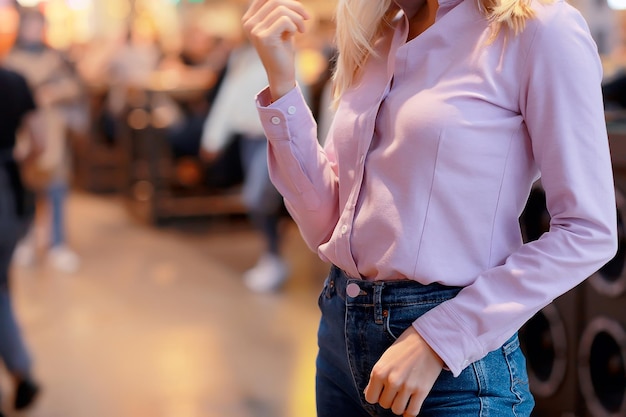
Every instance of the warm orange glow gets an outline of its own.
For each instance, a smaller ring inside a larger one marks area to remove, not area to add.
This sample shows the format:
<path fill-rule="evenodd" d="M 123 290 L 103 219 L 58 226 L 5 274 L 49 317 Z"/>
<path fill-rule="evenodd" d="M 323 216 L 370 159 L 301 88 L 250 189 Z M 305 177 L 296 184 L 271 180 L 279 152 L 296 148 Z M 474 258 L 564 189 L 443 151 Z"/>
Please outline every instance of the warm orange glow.
<path fill-rule="evenodd" d="M 109 17 L 120 20 L 124 19 L 128 16 L 131 11 L 131 6 L 127 0 L 110 0 L 105 3 L 105 9 Z"/>
<path fill-rule="evenodd" d="M 19 17 L 17 11 L 11 6 L 0 6 L 0 57 L 6 54 L 13 44 L 15 40 L 18 24 L 18 19 Z"/>
<path fill-rule="evenodd" d="M 314 83 L 325 69 L 328 63 L 327 59 L 319 50 L 307 48 L 308 49 L 302 49 L 299 54 L 298 59 L 299 68 L 301 72 L 302 81 L 306 84 L 310 84 Z"/>

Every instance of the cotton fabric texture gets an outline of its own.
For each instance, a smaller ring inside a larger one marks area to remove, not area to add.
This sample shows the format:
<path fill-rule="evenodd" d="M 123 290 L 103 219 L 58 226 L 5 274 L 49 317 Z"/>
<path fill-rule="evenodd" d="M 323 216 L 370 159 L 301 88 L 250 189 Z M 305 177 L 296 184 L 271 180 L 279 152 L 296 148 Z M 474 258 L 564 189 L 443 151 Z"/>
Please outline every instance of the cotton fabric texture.
<path fill-rule="evenodd" d="M 492 42 L 488 22 L 473 0 L 441 0 L 434 25 L 407 43 L 408 20 L 401 14 L 376 45 L 377 55 L 368 60 L 358 84 L 344 94 L 323 149 L 317 142 L 315 123 L 297 87 L 272 104 L 268 89 L 257 95 L 257 106 L 269 143 L 269 173 L 308 245 L 351 277 L 372 281 L 411 279 L 420 283 L 464 287 L 457 296 L 420 315 L 412 324 L 457 377 L 468 366 L 504 344 L 536 312 L 592 274 L 616 253 L 616 215 L 611 167 L 601 93 L 602 71 L 597 49 L 579 12 L 562 0 L 551 4 L 531 3 L 536 15 L 517 36 L 504 29 Z M 552 219 L 550 230 L 535 242 L 523 244 L 518 221 L 531 187 L 540 175 Z"/>

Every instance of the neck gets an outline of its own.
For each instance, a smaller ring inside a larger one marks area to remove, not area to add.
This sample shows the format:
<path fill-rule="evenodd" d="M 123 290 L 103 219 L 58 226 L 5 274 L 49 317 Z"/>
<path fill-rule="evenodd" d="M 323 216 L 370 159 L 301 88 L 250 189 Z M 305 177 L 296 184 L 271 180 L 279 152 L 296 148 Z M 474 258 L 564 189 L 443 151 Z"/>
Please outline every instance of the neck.
<path fill-rule="evenodd" d="M 426 4 L 428 0 L 395 0 L 396 4 L 401 8 L 406 16 L 410 19 L 414 17 L 422 7 Z"/>
<path fill-rule="evenodd" d="M 418 2 L 421 6 L 411 15 L 407 15 L 409 22 L 409 30 L 408 41 L 418 36 L 434 23 L 439 4 L 437 0 L 425 0 Z"/>

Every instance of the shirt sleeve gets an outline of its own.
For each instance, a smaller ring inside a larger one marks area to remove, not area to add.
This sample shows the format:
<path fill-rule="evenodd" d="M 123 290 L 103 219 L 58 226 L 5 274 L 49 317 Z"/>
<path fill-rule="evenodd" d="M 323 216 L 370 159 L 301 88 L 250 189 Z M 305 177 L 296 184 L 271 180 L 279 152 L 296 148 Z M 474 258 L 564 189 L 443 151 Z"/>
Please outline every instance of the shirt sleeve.
<path fill-rule="evenodd" d="M 531 141 L 533 156 L 541 174 L 551 220 L 549 231 L 538 240 L 523 245 L 509 257 L 503 265 L 487 270 L 475 279 L 473 284 L 463 289 L 456 298 L 443 303 L 414 322 L 414 327 L 440 356 L 456 377 L 471 363 L 500 347 L 532 316 L 555 298 L 570 290 L 595 272 L 615 254 L 617 247 L 615 194 L 601 93 L 602 70 L 596 47 L 580 14 L 564 3 L 557 3 L 546 7 L 523 35 L 531 35 L 526 62 L 521 74 L 520 107 Z"/>
<path fill-rule="evenodd" d="M 304 239 L 311 250 L 317 252 L 319 245 L 327 241 L 330 237 L 339 217 L 338 188 L 332 144 L 323 149 L 317 138 L 317 126 L 299 86 L 272 104 L 268 89 L 263 90 L 257 97 L 257 108 L 269 143 L 268 152 L 269 170 L 272 181 L 284 198 L 286 207 L 297 224 Z"/>

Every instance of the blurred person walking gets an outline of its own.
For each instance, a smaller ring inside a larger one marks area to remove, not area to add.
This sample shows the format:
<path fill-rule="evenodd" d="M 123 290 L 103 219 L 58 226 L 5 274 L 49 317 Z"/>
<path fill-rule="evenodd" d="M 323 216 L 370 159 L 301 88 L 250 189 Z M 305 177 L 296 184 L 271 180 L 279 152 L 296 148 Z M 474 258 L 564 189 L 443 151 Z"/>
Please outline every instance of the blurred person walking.
<path fill-rule="evenodd" d="M 26 153 L 20 156 L 20 163 L 26 163 L 36 158 L 41 151 L 43 142 L 42 124 L 37 120 L 35 101 L 25 80 L 21 75 L 0 66 L 0 253 L 0 357 L 9 373 L 14 384 L 14 398 L 13 405 L 16 410 L 24 409 L 33 402 L 39 390 L 38 385 L 34 382 L 32 372 L 32 361 L 22 336 L 13 310 L 10 291 L 10 265 L 14 250 L 19 239 L 26 232 L 34 213 L 34 197 L 27 191 L 22 181 L 15 153 L 16 133 L 20 126 L 24 126 L 26 133 L 24 137 L 29 141 Z"/>
<path fill-rule="evenodd" d="M 280 253 L 279 219 L 282 206 L 282 198 L 269 179 L 267 159 L 267 141 L 256 111 L 253 98 L 257 92 L 267 84 L 267 78 L 262 64 L 254 48 L 245 42 L 232 51 L 226 67 L 226 73 L 215 98 L 203 128 L 201 156 L 206 162 L 213 163 L 233 140 L 239 140 L 241 161 L 244 179 L 242 194 L 244 203 L 253 224 L 263 235 L 266 247 L 256 265 L 244 273 L 244 283 L 254 292 L 271 292 L 280 289 L 288 277 L 288 268 Z"/>
<path fill-rule="evenodd" d="M 24 75 L 34 93 L 38 108 L 47 130 L 47 140 L 45 152 L 38 159 L 23 167 L 24 181 L 37 192 L 38 200 L 36 221 L 33 228 L 18 247 L 16 254 L 16 262 L 27 265 L 35 262 L 40 230 L 46 230 L 42 235 L 46 241 L 48 260 L 53 267 L 64 272 L 75 272 L 79 266 L 80 261 L 78 256 L 69 246 L 67 240 L 66 213 L 65 206 L 68 196 L 71 171 L 71 151 L 69 141 L 70 128 L 86 129 L 86 122 L 70 123 L 81 118 L 73 117 L 80 113 L 81 109 L 76 107 L 82 97 L 82 88 L 69 63 L 64 58 L 61 53 L 50 48 L 45 43 L 45 18 L 41 13 L 34 11 L 24 11 L 21 16 L 20 26 L 16 45 L 6 58 L 5 63 L 8 67 Z"/>

